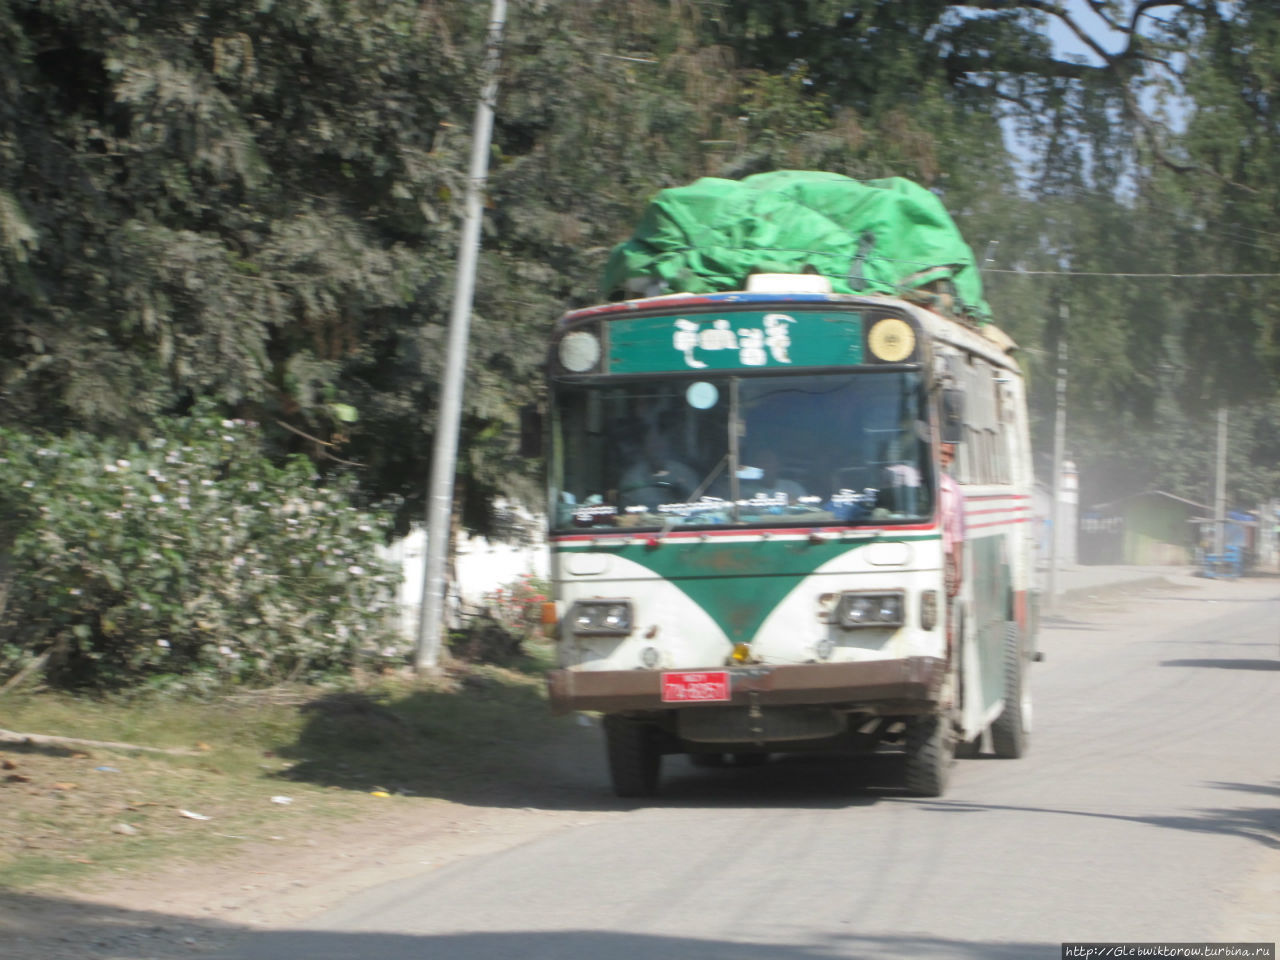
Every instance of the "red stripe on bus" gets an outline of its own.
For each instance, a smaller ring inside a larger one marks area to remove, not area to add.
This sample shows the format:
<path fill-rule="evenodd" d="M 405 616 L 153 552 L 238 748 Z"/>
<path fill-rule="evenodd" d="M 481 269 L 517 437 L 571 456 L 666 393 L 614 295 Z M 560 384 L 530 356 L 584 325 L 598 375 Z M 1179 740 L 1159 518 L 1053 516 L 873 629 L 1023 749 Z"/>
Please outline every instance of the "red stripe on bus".
<path fill-rule="evenodd" d="M 1024 517 L 1020 518 L 1013 518 L 977 524 L 966 524 L 966 530 L 994 527 L 1031 522 L 1031 518 Z"/>
<path fill-rule="evenodd" d="M 670 531 L 664 534 L 651 530 L 639 530 L 628 533 L 617 531 L 551 536 L 548 541 L 555 543 L 589 541 L 602 538 L 615 539 L 646 539 L 660 536 L 661 540 L 674 539 L 685 540 L 690 539 L 755 536 L 766 534 L 770 536 L 785 535 L 837 534 L 866 531 L 870 529 L 878 530 L 880 538 L 892 539 L 895 534 L 906 532 L 939 532 L 937 524 L 926 523 L 911 525 L 895 526 L 891 528 L 854 526 L 846 527 L 759 528 L 724 530 Z"/>

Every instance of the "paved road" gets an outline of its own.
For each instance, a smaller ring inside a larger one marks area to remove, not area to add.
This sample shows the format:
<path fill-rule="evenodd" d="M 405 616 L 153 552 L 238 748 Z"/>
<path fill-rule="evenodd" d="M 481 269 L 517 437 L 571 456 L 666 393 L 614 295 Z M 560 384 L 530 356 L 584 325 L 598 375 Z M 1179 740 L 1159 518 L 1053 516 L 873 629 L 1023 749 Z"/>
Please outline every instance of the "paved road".
<path fill-rule="evenodd" d="M 943 958 L 1056 959 L 1063 940 L 1201 941 L 1280 938 L 1276 881 L 1280 876 L 1280 580 L 1194 581 L 1183 578 L 1178 587 L 1146 590 L 1140 599 L 1065 608 L 1046 624 L 1041 643 L 1048 660 L 1036 667 L 1036 726 L 1031 753 L 1021 761 L 961 760 L 945 799 L 917 800 L 902 793 L 893 762 L 859 766 L 832 760 L 783 760 L 752 770 L 696 770 L 673 758 L 661 800 L 511 849 L 369 891 L 299 930 L 249 934 L 230 956 L 255 960 L 348 958 L 471 960 L 779 960 Z M 580 787 L 597 801 L 606 786 L 602 766 L 586 775 Z"/>

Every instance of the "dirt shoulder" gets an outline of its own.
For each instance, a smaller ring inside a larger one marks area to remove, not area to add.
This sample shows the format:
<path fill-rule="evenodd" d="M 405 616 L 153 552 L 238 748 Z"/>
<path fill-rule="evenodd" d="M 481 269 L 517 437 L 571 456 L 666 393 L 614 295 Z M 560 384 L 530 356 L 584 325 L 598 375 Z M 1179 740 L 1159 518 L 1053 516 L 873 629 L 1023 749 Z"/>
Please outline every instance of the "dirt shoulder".
<path fill-rule="evenodd" d="M 361 802 L 366 812 L 346 822 L 329 822 L 286 838 L 245 840 L 231 857 L 173 862 L 159 868 L 107 873 L 76 889 L 0 894 L 0 934 L 6 960 L 66 960 L 98 957 L 119 960 L 169 960 L 174 957 L 213 956 L 238 930 L 295 926 L 364 889 L 448 866 L 466 858 L 498 852 L 572 827 L 623 814 L 627 808 L 607 793 L 597 730 L 576 726 L 542 747 L 522 770 L 543 769 L 540 780 L 518 770 L 512 780 L 472 786 L 467 801 L 394 795 Z"/>
<path fill-rule="evenodd" d="M 467 857 L 493 853 L 620 812 L 473 806 L 450 801 L 392 798 L 376 816 L 332 827 L 299 843 L 247 842 L 234 860 L 214 863 L 186 862 L 153 872 L 103 878 L 93 888 L 70 891 L 62 895 L 0 894 L 0 935 L 7 960 L 55 960 L 98 957 L 137 960 L 167 960 L 172 957 L 213 954 L 238 930 L 294 926 L 364 889 L 445 867 Z"/>
<path fill-rule="evenodd" d="M 345 897 L 371 887 L 441 868 L 468 857 L 493 853 L 534 840 L 541 836 L 618 813 L 528 808 L 471 806 L 444 800 L 398 800 L 382 814 L 327 830 L 298 844 L 251 843 L 234 862 L 210 865 L 183 864 L 152 875 L 128 878 L 106 890 L 80 892 L 83 901 L 131 909 L 159 909 L 172 916 L 216 920 L 257 927 L 290 926 L 341 902 Z"/>

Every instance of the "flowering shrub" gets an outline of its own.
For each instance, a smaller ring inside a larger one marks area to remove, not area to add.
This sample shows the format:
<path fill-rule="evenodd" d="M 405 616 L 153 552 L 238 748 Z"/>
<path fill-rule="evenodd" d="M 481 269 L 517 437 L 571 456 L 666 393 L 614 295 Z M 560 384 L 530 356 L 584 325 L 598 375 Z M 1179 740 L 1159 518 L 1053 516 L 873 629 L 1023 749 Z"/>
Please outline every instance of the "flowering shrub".
<path fill-rule="evenodd" d="M 350 667 L 361 647 L 385 648 L 399 643 L 390 623 L 396 575 L 375 557 L 390 518 L 352 506 L 350 481 L 340 478 L 321 484 L 304 457 L 278 466 L 260 457 L 259 428 L 248 422 L 222 420 L 201 407 L 190 418 L 165 420 L 157 436 L 142 445 L 82 436 L 43 439 L 0 429 L 0 559 L 8 549 L 7 600 L 0 612 L 0 677 L 39 655 L 47 655 L 46 675 L 58 684 L 118 686 L 150 681 L 202 690 L 226 683 L 267 684 L 289 679 L 312 680 Z"/>
<path fill-rule="evenodd" d="M 508 664 L 525 654 L 524 644 L 536 635 L 541 624 L 541 605 L 549 596 L 549 584 L 525 573 L 511 583 L 497 587 L 485 595 L 478 610 L 474 611 L 463 628 L 450 636 L 450 650 L 454 657 L 472 662 Z"/>
<path fill-rule="evenodd" d="M 489 615 L 505 629 L 522 640 L 526 640 L 536 632 L 541 623 L 541 604 L 549 598 L 549 584 L 528 574 L 522 574 L 517 580 L 497 588 L 484 598 Z"/>

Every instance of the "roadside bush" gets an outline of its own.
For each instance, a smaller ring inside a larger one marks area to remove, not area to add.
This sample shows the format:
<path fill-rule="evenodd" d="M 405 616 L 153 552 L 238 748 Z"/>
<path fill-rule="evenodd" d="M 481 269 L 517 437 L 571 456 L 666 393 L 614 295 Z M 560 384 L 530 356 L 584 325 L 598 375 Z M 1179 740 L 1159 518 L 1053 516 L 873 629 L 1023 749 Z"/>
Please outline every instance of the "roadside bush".
<path fill-rule="evenodd" d="M 348 669 L 363 648 L 401 653 L 390 616 L 397 576 L 375 554 L 391 521 L 387 512 L 358 509 L 352 502 L 353 485 L 340 475 L 321 482 L 305 457 L 277 465 L 262 458 L 257 425 L 223 419 L 200 407 L 191 417 L 164 420 L 151 440 L 137 445 L 79 435 L 51 439 L 0 429 L 0 556 L 7 550 L 7 601 L 0 600 L 0 677 L 43 657 L 46 678 L 64 686 L 120 687 L 147 684 L 198 691 L 232 683 L 259 685 L 289 680 L 315 680 Z"/>
<path fill-rule="evenodd" d="M 515 580 L 496 588 L 485 597 L 484 603 L 488 613 L 505 629 L 522 640 L 528 640 L 537 632 L 541 624 L 541 613 L 542 603 L 550 598 L 550 584 L 529 574 L 523 574 Z"/>
<path fill-rule="evenodd" d="M 463 628 L 450 638 L 450 651 L 455 657 L 471 662 L 505 664 L 514 662 L 526 653 L 525 645 L 541 631 L 541 606 L 550 597 L 550 584 L 529 574 L 523 574 L 514 581 L 497 587 L 483 598 L 481 605 Z"/>

